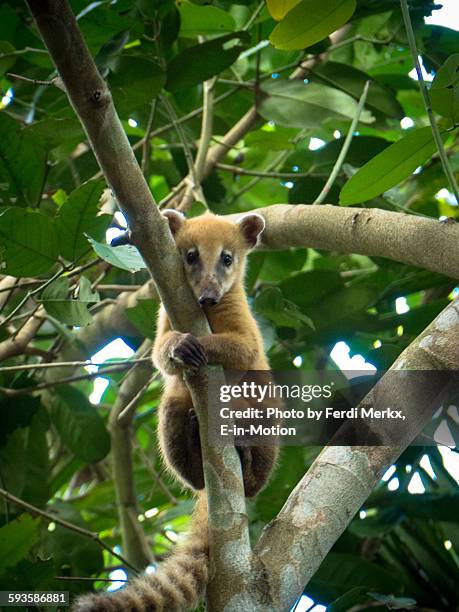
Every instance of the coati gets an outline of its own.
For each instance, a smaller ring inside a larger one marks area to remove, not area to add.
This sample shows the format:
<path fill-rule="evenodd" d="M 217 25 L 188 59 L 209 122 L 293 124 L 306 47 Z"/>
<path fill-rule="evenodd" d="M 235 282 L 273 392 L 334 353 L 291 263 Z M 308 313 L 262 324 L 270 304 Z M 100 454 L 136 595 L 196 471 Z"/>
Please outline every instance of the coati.
<path fill-rule="evenodd" d="M 264 218 L 257 214 L 247 213 L 234 222 L 210 213 L 189 220 L 175 210 L 166 210 L 164 214 L 183 260 L 187 279 L 208 319 L 212 334 L 198 338 L 172 330 L 164 307 L 160 308 L 153 357 L 154 364 L 163 374 L 165 386 L 158 414 L 160 448 L 167 468 L 185 485 L 197 493 L 197 502 L 189 533 L 184 542 L 178 545 L 169 559 L 162 563 L 157 572 L 133 580 L 127 588 L 112 595 L 87 595 L 77 600 L 74 610 L 79 612 L 112 611 L 177 611 L 193 608 L 198 602 L 207 582 L 208 548 L 207 512 L 198 424 L 189 393 L 181 375 L 184 368 L 199 368 L 207 364 L 221 364 L 225 370 L 268 370 L 269 366 L 264 351 L 261 334 L 249 308 L 243 284 L 246 256 L 256 245 L 265 226 Z M 241 463 L 246 496 L 252 497 L 265 485 L 276 461 L 277 451 L 275 446 L 238 448 Z"/>

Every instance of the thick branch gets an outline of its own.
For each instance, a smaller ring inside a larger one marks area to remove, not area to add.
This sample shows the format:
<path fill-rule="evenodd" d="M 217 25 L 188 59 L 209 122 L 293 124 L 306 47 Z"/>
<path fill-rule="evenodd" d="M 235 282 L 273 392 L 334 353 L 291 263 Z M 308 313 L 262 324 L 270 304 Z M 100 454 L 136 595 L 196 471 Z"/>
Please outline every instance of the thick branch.
<path fill-rule="evenodd" d="M 139 568 L 145 568 L 152 560 L 152 555 L 138 518 L 139 513 L 134 482 L 132 439 L 132 422 L 133 412 L 130 412 L 129 418 L 120 421 L 119 416 L 135 397 L 139 400 L 138 393 L 150 381 L 152 374 L 152 362 L 136 364 L 126 377 L 120 388 L 109 419 L 109 429 L 111 437 L 111 451 L 113 476 L 117 499 L 117 506 L 122 536 L 122 548 L 131 564 Z M 151 343 L 148 339 L 142 343 L 137 352 L 136 357 L 143 357 L 151 348 Z"/>
<path fill-rule="evenodd" d="M 181 259 L 170 232 L 168 224 L 157 208 L 116 113 L 109 89 L 99 74 L 82 36 L 67 0 L 28 0 L 42 37 L 59 72 L 73 107 L 83 126 L 99 163 L 130 226 L 133 241 L 137 246 L 149 269 L 173 328 L 182 332 L 191 332 L 197 336 L 209 333 L 209 325 L 186 280 Z M 207 419 L 207 410 L 199 409 L 198 414 L 200 422 Z M 230 448 L 228 452 L 236 462 L 237 456 L 235 448 Z M 204 453 L 203 460 L 207 471 L 210 463 Z M 218 471 L 214 470 L 219 479 Z"/>
<path fill-rule="evenodd" d="M 187 384 L 191 394 L 194 407 L 199 417 L 201 446 L 203 458 L 204 472 L 209 511 L 209 531 L 210 553 L 209 580 L 207 588 L 207 606 L 209 610 L 223 610 L 222 604 L 233 590 L 246 591 L 249 585 L 251 552 L 241 464 L 238 456 L 231 445 L 218 445 L 214 439 L 209 444 L 208 420 L 206 414 L 208 407 L 218 406 L 218 391 L 224 381 L 218 374 L 216 367 L 207 369 L 213 373 L 208 380 L 207 374 L 201 373 L 196 376 L 187 376 Z"/>
<path fill-rule="evenodd" d="M 182 263 L 169 230 L 168 224 L 159 212 L 118 117 L 107 85 L 99 73 L 79 29 L 69 4 L 66 0 L 28 0 L 28 4 L 34 16 L 43 39 L 64 83 L 69 99 L 85 130 L 93 150 L 108 182 L 112 189 L 120 207 L 128 220 L 134 242 L 138 247 L 150 271 L 174 328 L 180 331 L 190 331 L 198 335 L 209 331 L 205 318 L 185 280 Z"/>
<path fill-rule="evenodd" d="M 266 228 L 262 236 L 261 248 L 278 249 L 305 247 L 382 257 L 441 273 L 454 278 L 459 278 L 459 223 L 442 223 L 433 219 L 373 208 L 368 209 L 343 207 L 328 205 L 296 205 L 278 204 L 255 210 L 266 219 Z M 228 218 L 237 218 L 236 214 Z"/>
<path fill-rule="evenodd" d="M 0 362 L 23 353 L 28 345 L 33 339 L 35 335 L 45 320 L 44 317 L 45 312 L 43 307 L 41 305 L 37 310 L 29 319 L 15 336 L 12 336 L 0 343 Z"/>
<path fill-rule="evenodd" d="M 277 612 L 290 609 L 331 548 L 364 502 L 385 471 L 398 457 L 404 449 L 420 432 L 438 408 L 438 399 L 449 376 L 441 371 L 435 377 L 425 374 L 416 377 L 398 374 L 394 386 L 394 374 L 401 370 L 457 370 L 459 366 L 459 352 L 457 346 L 459 331 L 459 299 L 450 304 L 400 356 L 387 373 L 360 404 L 366 406 L 390 406 L 395 409 L 400 408 L 415 418 L 410 419 L 411 427 L 401 427 L 396 420 L 377 420 L 371 423 L 371 433 L 382 441 L 382 446 L 329 446 L 325 448 L 289 497 L 281 512 L 265 529 L 254 551 L 254 556 L 258 563 L 259 574 L 268 578 L 262 587 L 264 591 L 269 589 L 271 605 L 263 608 Z"/>

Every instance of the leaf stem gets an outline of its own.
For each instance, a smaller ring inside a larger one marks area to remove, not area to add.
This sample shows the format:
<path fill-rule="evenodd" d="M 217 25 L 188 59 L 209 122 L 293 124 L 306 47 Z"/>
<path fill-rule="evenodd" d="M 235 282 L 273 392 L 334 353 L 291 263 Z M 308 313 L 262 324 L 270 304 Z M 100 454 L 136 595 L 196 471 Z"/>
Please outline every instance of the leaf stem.
<path fill-rule="evenodd" d="M 369 79 L 365 84 L 354 116 L 340 152 L 333 167 L 332 171 L 324 186 L 314 202 L 314 204 L 319 204 L 323 203 L 335 181 L 340 171 L 350 147 L 359 119 L 365 104 L 370 84 Z"/>
<path fill-rule="evenodd" d="M 427 113 L 438 152 L 446 176 L 449 182 L 451 190 L 454 194 L 457 204 L 459 204 L 459 189 L 448 159 L 438 127 L 436 123 L 430 100 L 429 94 L 422 74 L 415 38 L 408 7 L 407 0 L 400 0 L 402 13 L 410 49 L 417 75 L 419 85 L 424 102 L 425 108 Z"/>

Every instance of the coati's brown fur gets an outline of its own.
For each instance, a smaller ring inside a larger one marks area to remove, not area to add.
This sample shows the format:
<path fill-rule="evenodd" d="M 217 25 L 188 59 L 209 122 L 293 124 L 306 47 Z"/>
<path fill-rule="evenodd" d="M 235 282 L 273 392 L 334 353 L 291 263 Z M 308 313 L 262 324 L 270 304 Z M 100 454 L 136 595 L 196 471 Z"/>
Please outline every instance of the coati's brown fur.
<path fill-rule="evenodd" d="M 165 211 L 171 230 L 183 259 L 188 282 L 207 316 L 212 333 L 198 338 L 172 330 L 165 310 L 161 306 L 153 352 L 153 362 L 164 376 L 165 388 L 159 410 L 159 442 L 165 464 L 182 483 L 199 494 L 188 537 L 178 545 L 169 559 L 161 564 L 157 572 L 135 579 L 127 588 L 112 595 L 87 595 L 76 601 L 75 612 L 167 611 L 190 609 L 198 603 L 207 582 L 208 548 L 207 513 L 206 497 L 203 493 L 204 483 L 198 424 L 190 396 L 181 376 L 183 368 L 199 368 L 207 364 L 221 364 L 225 370 L 268 370 L 269 366 L 264 351 L 262 337 L 249 308 L 243 285 L 246 257 L 249 251 L 256 245 L 265 223 L 260 215 L 250 213 L 233 222 L 209 213 L 189 220 L 175 211 Z M 240 455 L 246 495 L 251 498 L 266 484 L 277 457 L 276 447 L 246 447 L 238 449 Z"/>

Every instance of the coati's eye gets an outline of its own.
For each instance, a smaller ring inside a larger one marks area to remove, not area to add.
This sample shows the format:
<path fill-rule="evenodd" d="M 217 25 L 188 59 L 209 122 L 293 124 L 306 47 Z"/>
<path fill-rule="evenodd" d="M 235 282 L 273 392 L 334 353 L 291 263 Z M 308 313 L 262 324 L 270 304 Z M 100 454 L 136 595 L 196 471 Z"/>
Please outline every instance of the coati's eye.
<path fill-rule="evenodd" d="M 221 256 L 222 261 L 224 265 L 224 266 L 229 267 L 233 263 L 233 259 L 231 255 L 223 252 Z"/>
<path fill-rule="evenodd" d="M 190 265 L 194 264 L 198 260 L 199 256 L 198 252 L 195 250 L 190 250 L 186 255 L 186 262 Z"/>

